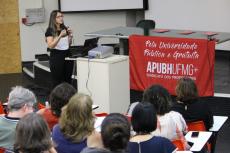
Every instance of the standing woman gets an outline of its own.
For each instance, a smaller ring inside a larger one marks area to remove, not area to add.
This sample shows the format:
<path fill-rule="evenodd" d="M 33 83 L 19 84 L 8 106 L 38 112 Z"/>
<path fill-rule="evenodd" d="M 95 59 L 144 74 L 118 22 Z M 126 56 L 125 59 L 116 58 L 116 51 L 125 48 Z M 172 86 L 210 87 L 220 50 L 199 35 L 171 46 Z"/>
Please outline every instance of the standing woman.
<path fill-rule="evenodd" d="M 55 10 L 51 12 L 50 17 L 49 25 L 47 29 L 45 34 L 46 40 L 48 47 L 48 51 L 50 51 L 50 67 L 53 83 L 53 87 L 63 82 L 66 82 L 71 83 L 71 77 L 73 65 L 74 64 L 70 61 L 66 61 L 65 58 L 71 55 L 69 48 L 72 42 L 72 30 L 64 25 L 63 15 L 60 11 L 56 10 Z"/>

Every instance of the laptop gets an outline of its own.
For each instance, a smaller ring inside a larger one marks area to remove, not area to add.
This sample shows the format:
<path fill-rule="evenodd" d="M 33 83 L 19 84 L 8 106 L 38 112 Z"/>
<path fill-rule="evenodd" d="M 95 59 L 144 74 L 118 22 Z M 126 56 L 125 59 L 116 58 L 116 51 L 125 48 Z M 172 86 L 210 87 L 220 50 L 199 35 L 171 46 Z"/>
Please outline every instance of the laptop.
<path fill-rule="evenodd" d="M 94 38 L 86 39 L 83 46 L 78 46 L 71 49 L 72 55 L 72 57 L 83 57 L 88 55 L 89 50 L 90 50 L 98 46 L 97 44 L 99 39 L 100 38 L 96 37 Z"/>

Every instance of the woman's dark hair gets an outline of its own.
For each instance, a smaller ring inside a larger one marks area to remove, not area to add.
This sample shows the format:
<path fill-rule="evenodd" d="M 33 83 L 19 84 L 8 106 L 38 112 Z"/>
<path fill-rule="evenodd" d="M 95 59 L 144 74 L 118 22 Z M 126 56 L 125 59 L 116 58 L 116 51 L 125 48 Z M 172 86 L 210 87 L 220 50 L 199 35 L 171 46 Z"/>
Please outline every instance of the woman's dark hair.
<path fill-rule="evenodd" d="M 131 120 L 132 126 L 134 131 L 140 134 L 147 134 L 153 131 L 157 128 L 157 117 L 156 112 L 152 104 L 148 102 L 142 102 L 138 104 L 137 104 L 132 113 L 132 117 Z"/>
<path fill-rule="evenodd" d="M 51 138 L 51 134 L 48 126 L 43 117 L 38 114 L 34 113 L 30 113 L 21 118 L 17 124 L 16 128 L 15 143 L 14 147 L 15 151 L 26 153 L 41 153 L 41 152 L 49 150 L 52 146 Z"/>
<path fill-rule="evenodd" d="M 130 125 L 127 118 L 123 115 L 118 113 L 111 113 L 103 120 L 101 128 L 101 133 L 104 146 L 111 151 L 120 151 L 125 150 L 129 141 L 130 135 Z"/>
<path fill-rule="evenodd" d="M 181 101 L 182 102 L 189 102 L 190 100 L 197 99 L 199 97 L 197 87 L 195 83 L 192 79 L 188 77 L 183 77 L 185 78 L 181 78 L 178 82 L 176 88 L 177 100 Z"/>
<path fill-rule="evenodd" d="M 62 13 L 58 10 L 53 10 L 50 14 L 49 24 L 48 28 L 52 29 L 52 34 L 53 36 L 57 35 L 57 29 L 56 22 L 56 18 L 58 13 Z"/>
<path fill-rule="evenodd" d="M 71 85 L 67 83 L 62 83 L 60 84 L 53 89 L 49 97 L 49 101 L 51 106 L 51 109 L 54 115 L 58 117 L 60 117 L 61 113 L 61 111 L 62 107 L 66 105 L 71 97 L 77 92 L 75 88 Z"/>
<path fill-rule="evenodd" d="M 172 101 L 171 96 L 167 90 L 163 87 L 159 85 L 152 85 L 144 91 L 143 96 L 143 97 L 142 101 L 149 102 L 154 106 L 157 113 L 157 114 L 162 115 L 169 112 L 171 108 L 172 104 Z"/>

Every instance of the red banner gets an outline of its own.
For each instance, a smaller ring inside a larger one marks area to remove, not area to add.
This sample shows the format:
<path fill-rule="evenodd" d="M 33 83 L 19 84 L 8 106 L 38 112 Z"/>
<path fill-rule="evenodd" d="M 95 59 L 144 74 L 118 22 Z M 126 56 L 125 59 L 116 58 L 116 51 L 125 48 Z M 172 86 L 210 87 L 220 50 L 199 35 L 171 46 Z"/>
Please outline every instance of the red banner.
<path fill-rule="evenodd" d="M 209 41 L 205 39 L 176 38 L 166 37 L 142 36 L 134 35 L 129 37 L 129 46 L 130 68 L 130 81 L 131 89 L 138 90 L 142 91 L 148 87 L 153 84 L 159 84 L 165 87 L 171 93 L 169 94 L 175 95 L 175 88 L 178 80 L 182 77 L 189 77 L 193 79 L 196 83 L 199 91 L 200 96 L 214 96 L 214 70 L 215 48 L 215 41 Z"/>

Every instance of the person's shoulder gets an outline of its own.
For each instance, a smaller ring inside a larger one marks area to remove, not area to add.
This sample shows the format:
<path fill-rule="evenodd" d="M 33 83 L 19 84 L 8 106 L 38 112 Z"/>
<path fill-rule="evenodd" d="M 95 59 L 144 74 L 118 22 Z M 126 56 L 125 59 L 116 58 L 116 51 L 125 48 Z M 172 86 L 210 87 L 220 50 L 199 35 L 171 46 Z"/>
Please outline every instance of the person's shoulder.
<path fill-rule="evenodd" d="M 194 109 L 204 111 L 208 110 L 209 108 L 207 104 L 204 100 L 200 99 L 198 99 L 194 100 L 194 101 L 190 103 L 189 108 L 192 109 L 190 108 Z"/>
<path fill-rule="evenodd" d="M 45 35 L 46 37 L 51 36 L 53 36 L 53 29 L 49 27 L 46 29 Z"/>
<path fill-rule="evenodd" d="M 137 104 L 141 103 L 139 102 L 134 102 L 130 104 L 128 110 L 127 109 L 127 114 L 131 116 L 133 111 Z"/>
<path fill-rule="evenodd" d="M 162 142 L 166 142 L 170 141 L 170 140 L 164 137 L 160 136 L 154 136 L 152 139 L 152 140 Z"/>
<path fill-rule="evenodd" d="M 47 108 L 43 108 L 41 109 L 40 109 L 36 112 L 37 114 L 42 115 L 44 114 Z"/>
<path fill-rule="evenodd" d="M 60 126 L 61 125 L 57 124 L 53 126 L 52 131 L 52 135 L 60 134 L 61 133 Z"/>
<path fill-rule="evenodd" d="M 173 103 L 172 106 L 173 107 L 184 107 L 184 103 L 179 101 L 177 101 Z"/>
<path fill-rule="evenodd" d="M 182 117 L 182 116 L 179 112 L 172 110 L 168 113 L 169 116 L 178 117 Z"/>
<path fill-rule="evenodd" d="M 80 152 L 83 153 L 110 153 L 110 151 L 104 149 L 98 148 L 87 147 L 85 148 Z"/>
<path fill-rule="evenodd" d="M 7 115 L 4 115 L 0 116 L 0 122 L 2 122 L 6 124 L 17 124 L 20 119 L 21 118 L 8 117 Z"/>
<path fill-rule="evenodd" d="M 164 147 L 168 147 L 172 149 L 172 150 L 176 148 L 175 147 L 172 142 L 168 139 L 164 137 L 158 136 L 154 136 L 153 139 L 158 142 L 158 144 L 164 145 Z"/>
<path fill-rule="evenodd" d="M 102 147 L 103 145 L 101 135 L 102 134 L 96 131 L 93 131 L 87 138 L 87 142 L 88 146 L 93 148 L 94 147 Z"/>

